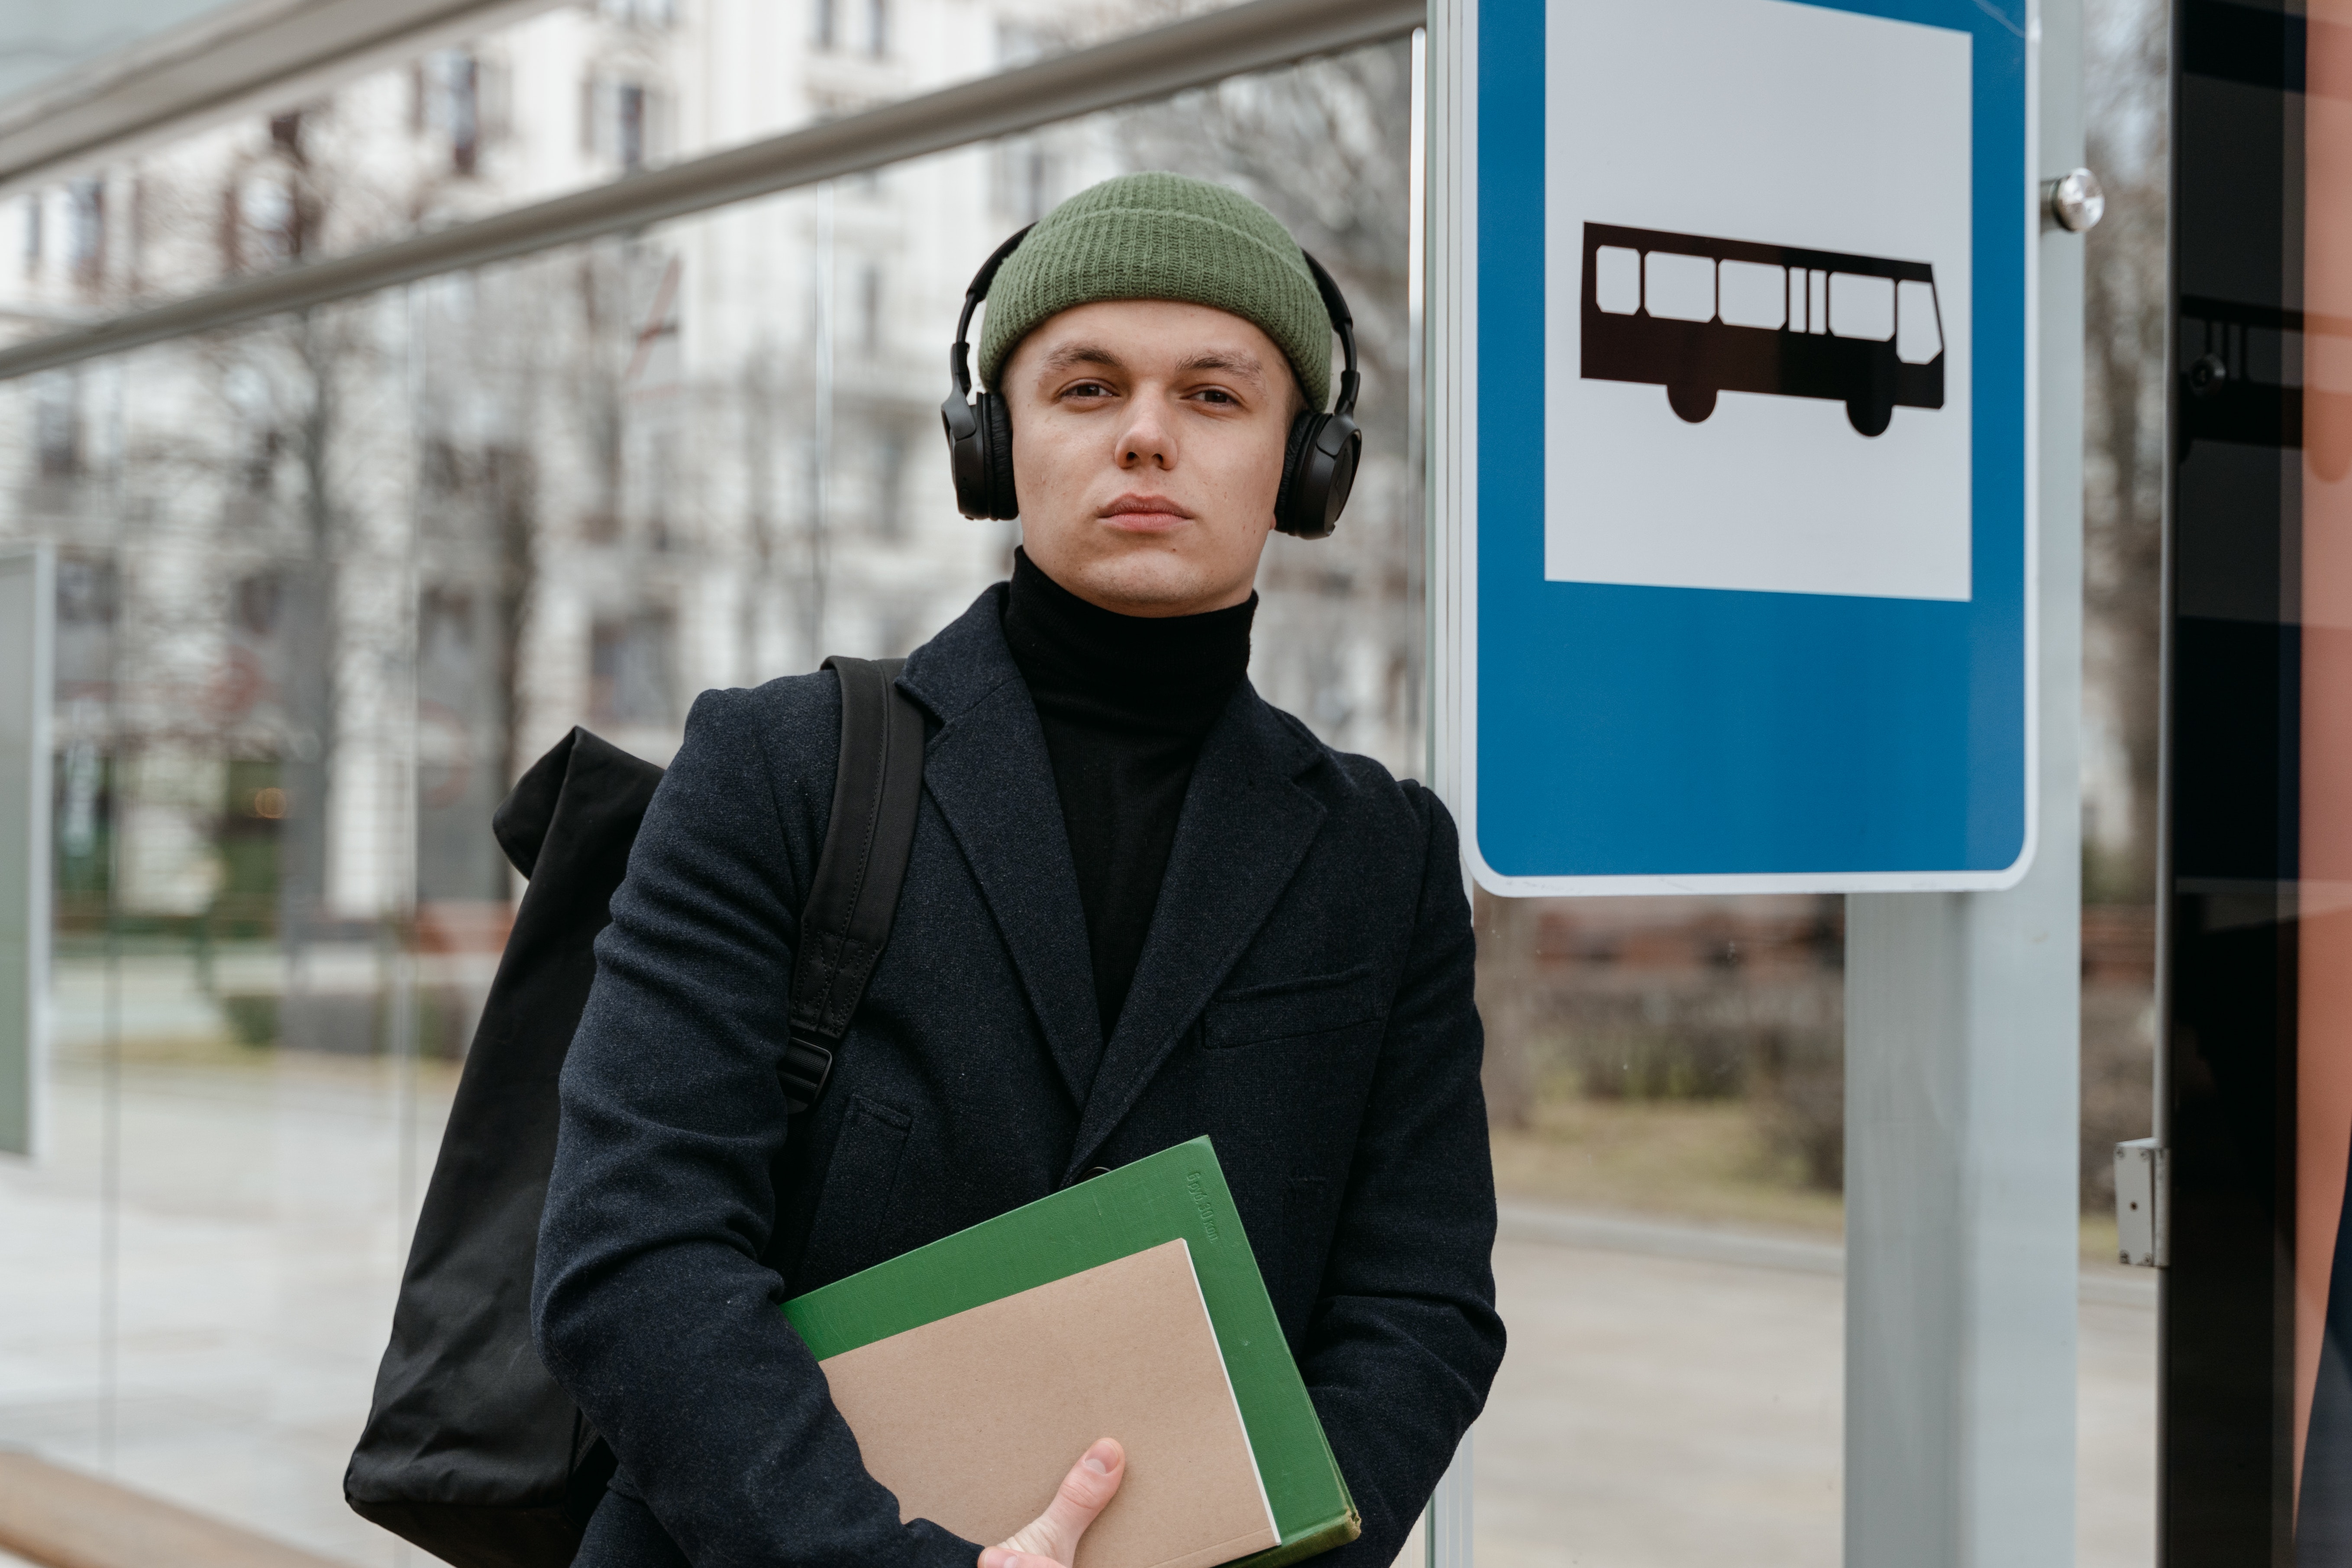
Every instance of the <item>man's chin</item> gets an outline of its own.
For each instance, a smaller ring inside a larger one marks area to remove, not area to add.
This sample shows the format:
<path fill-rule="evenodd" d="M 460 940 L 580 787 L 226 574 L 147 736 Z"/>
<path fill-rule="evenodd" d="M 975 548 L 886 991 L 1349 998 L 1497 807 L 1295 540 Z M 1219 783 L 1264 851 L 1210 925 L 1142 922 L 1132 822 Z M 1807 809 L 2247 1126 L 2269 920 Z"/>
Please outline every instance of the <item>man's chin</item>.
<path fill-rule="evenodd" d="M 1195 563 L 1163 549 L 1159 551 L 1128 551 L 1095 558 L 1077 564 L 1071 580 L 1061 584 L 1090 603 L 1124 614 L 1146 616 L 1166 616 L 1194 613 L 1207 605 L 1207 601 L 1225 596 L 1223 585 Z"/>

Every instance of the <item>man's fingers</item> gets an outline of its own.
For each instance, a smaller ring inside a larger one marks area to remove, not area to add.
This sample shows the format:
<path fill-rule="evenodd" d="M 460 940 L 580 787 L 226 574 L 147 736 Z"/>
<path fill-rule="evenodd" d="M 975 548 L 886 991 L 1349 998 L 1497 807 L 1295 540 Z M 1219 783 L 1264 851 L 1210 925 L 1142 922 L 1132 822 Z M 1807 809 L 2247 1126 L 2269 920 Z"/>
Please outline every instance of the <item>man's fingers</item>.
<path fill-rule="evenodd" d="M 999 1546 L 981 1554 L 980 1568 L 1044 1568 L 1045 1564 L 1069 1565 L 1084 1532 L 1117 1493 L 1124 1473 L 1124 1451 L 1115 1440 L 1107 1437 L 1096 1441 L 1066 1474 L 1045 1513 Z M 1019 1561 L 1028 1556 L 1045 1560 L 1043 1565 Z"/>

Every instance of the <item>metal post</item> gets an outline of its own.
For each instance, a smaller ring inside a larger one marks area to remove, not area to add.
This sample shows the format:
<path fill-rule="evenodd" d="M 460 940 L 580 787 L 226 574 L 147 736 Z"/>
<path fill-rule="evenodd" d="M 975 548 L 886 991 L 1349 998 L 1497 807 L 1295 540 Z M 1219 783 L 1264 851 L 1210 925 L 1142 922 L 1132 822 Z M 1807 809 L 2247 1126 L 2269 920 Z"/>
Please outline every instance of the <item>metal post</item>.
<path fill-rule="evenodd" d="M 1455 1455 L 1432 1497 L 1423 1521 L 1426 1568 L 1470 1568 L 1473 1562 L 1472 1537 L 1472 1500 L 1474 1428 L 1464 1435 Z"/>
<path fill-rule="evenodd" d="M 1444 58 L 1429 27 L 1415 28 L 1412 36 L 1412 145 L 1409 200 L 1408 300 L 1413 353 L 1412 427 L 1415 463 L 1423 485 L 1427 701 L 1424 709 L 1427 777 L 1438 778 L 1444 754 L 1437 718 L 1436 684 L 1441 629 L 1439 600 L 1433 588 L 1441 507 L 1430 458 L 1437 437 L 1433 426 L 1438 399 L 1428 379 L 1438 360 L 1432 340 L 1439 328 L 1428 307 L 1433 269 L 1431 249 L 1442 234 L 1459 245 L 1461 234 L 1443 225 L 1461 220 L 1458 206 L 1441 216 L 1431 210 L 1441 190 L 1448 201 L 1458 203 L 1461 186 L 1445 166 L 1438 139 L 1458 140 L 1465 129 L 1457 85 L 1463 14 L 1475 0 L 1440 0 L 1449 46 Z M 1472 1568 L 1472 1509 L 1475 1426 L 1465 1435 L 1425 1508 L 1423 1521 L 1424 1568 Z M 1443 129 L 1432 127 L 1433 114 L 1446 118 Z M 1458 259 L 1444 274 L 1458 279 Z"/>
<path fill-rule="evenodd" d="M 1847 1309 L 1844 1562 L 1860 1568 L 2063 1568 L 2074 1562 L 2079 1027 L 2082 240 L 2044 224 L 2039 260 L 2037 405 L 2039 847 L 2022 883 L 2001 893 L 1855 894 L 1848 899 L 1846 1048 Z M 2045 0 L 2038 6 L 2040 171 L 2049 179 L 2075 166 L 2081 152 L 2081 0 Z"/>
<path fill-rule="evenodd" d="M 47 544 L 0 550 L 0 1152 L 29 1156 L 35 1150 L 49 963 L 49 848 L 52 560 Z"/>

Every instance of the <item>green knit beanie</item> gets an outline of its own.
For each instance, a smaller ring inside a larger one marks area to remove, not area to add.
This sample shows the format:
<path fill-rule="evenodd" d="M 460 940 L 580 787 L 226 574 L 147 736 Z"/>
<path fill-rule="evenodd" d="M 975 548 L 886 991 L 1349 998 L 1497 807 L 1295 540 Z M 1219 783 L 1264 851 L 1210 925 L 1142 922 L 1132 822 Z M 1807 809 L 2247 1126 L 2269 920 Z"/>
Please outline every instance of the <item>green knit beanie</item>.
<path fill-rule="evenodd" d="M 990 289 L 979 354 L 979 375 L 991 387 L 1020 339 L 1059 311 L 1102 300 L 1168 300 L 1214 307 L 1247 320 L 1264 331 L 1289 359 L 1310 404 L 1320 410 L 1329 397 L 1331 321 L 1298 245 L 1269 211 L 1250 198 L 1222 185 L 1171 173 L 1138 173 L 1105 181 L 1064 201 L 1035 226 L 997 274 Z"/>

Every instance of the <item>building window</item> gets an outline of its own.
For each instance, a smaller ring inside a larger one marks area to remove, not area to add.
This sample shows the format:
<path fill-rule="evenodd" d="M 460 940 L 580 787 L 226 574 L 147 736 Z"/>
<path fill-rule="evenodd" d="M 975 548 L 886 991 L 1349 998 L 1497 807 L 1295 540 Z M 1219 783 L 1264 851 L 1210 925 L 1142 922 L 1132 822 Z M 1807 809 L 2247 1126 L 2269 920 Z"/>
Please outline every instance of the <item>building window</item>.
<path fill-rule="evenodd" d="M 419 61 L 411 73 L 409 124 L 413 134 L 446 136 L 451 170 L 467 177 L 478 172 L 483 151 L 504 130 L 506 77 L 495 61 L 486 61 L 467 49 L 442 51 Z"/>
<path fill-rule="evenodd" d="M 642 85 L 635 82 L 618 83 L 615 99 L 617 155 L 623 168 L 632 170 L 641 167 L 645 161 L 646 144 L 646 93 Z"/>
<path fill-rule="evenodd" d="M 23 205 L 24 269 L 28 277 L 37 275 L 42 261 L 44 246 L 43 221 L 43 195 L 37 192 L 26 196 Z"/>
<path fill-rule="evenodd" d="M 224 243 L 225 258 L 233 271 L 250 260 L 268 266 L 282 265 L 302 256 L 306 237 L 300 205 L 285 172 L 265 167 L 231 191 L 231 204 L 224 218 L 229 231 Z"/>
<path fill-rule="evenodd" d="M 583 151 L 615 163 L 625 171 L 632 171 L 661 159 L 667 151 L 667 101 L 656 89 L 634 78 L 600 76 L 591 77 L 583 92 Z"/>
<path fill-rule="evenodd" d="M 98 179 L 74 181 L 69 189 L 68 260 L 76 280 L 87 288 L 95 288 L 103 279 L 105 264 L 105 208 L 103 182 Z"/>
<path fill-rule="evenodd" d="M 1014 22 L 1000 22 L 997 32 L 997 65 L 999 69 L 1009 69 L 1033 63 L 1049 53 L 1047 35 L 1038 26 Z"/>
<path fill-rule="evenodd" d="M 142 268 L 146 254 L 149 227 L 148 181 L 135 171 L 129 179 L 124 258 L 127 290 L 135 296 L 142 291 Z"/>
<path fill-rule="evenodd" d="M 235 584 L 232 611 L 236 626 L 251 639 L 265 640 L 276 635 L 283 615 L 287 596 L 284 577 L 274 570 L 243 577 Z"/>
<path fill-rule="evenodd" d="M 111 676 L 113 636 L 119 615 L 120 585 L 117 569 L 111 560 L 69 552 L 60 554 L 56 566 L 56 629 L 55 674 L 61 693 L 103 688 Z"/>
<path fill-rule="evenodd" d="M 274 428 L 264 428 L 248 432 L 241 460 L 241 477 L 245 489 L 251 494 L 266 494 L 273 486 L 282 445 L 278 432 Z"/>
<path fill-rule="evenodd" d="M 858 300 L 861 346 L 869 355 L 880 350 L 882 337 L 883 278 L 880 268 L 869 262 L 860 269 Z"/>
<path fill-rule="evenodd" d="M 866 38 L 866 54 L 880 59 L 889 52 L 889 18 L 888 0 L 865 0 Z"/>
<path fill-rule="evenodd" d="M 1057 160 L 1039 139 L 1016 137 L 1004 140 L 994 150 L 991 166 L 996 208 L 1020 225 L 1037 222 L 1054 205 L 1058 178 Z"/>
<path fill-rule="evenodd" d="M 820 50 L 832 50 L 837 47 L 838 25 L 837 14 L 839 0 L 811 0 L 811 36 L 814 45 Z"/>
<path fill-rule="evenodd" d="M 600 0 L 599 10 L 605 18 L 621 25 L 648 29 L 666 29 L 675 23 L 675 0 Z"/>
<path fill-rule="evenodd" d="M 876 521 L 877 533 L 886 541 L 898 542 L 906 538 L 905 478 L 908 458 L 907 440 L 903 432 L 892 429 L 879 443 L 877 455 L 877 500 Z M 889 645 L 894 650 L 900 645 L 894 641 Z"/>
<path fill-rule="evenodd" d="M 673 726 L 676 721 L 675 683 L 673 674 L 675 631 L 674 618 L 665 610 L 642 610 L 622 616 L 597 619 L 592 627 L 590 722 L 608 726 Z"/>
<path fill-rule="evenodd" d="M 82 466 L 80 410 L 77 380 L 69 372 L 42 377 L 36 385 L 33 400 L 34 440 L 37 475 L 44 480 L 68 480 L 79 474 Z"/>
<path fill-rule="evenodd" d="M 477 172 L 479 152 L 480 126 L 479 66 L 472 55 L 456 51 L 447 57 L 446 85 L 452 169 L 460 175 L 470 175 Z"/>
<path fill-rule="evenodd" d="M 232 181 L 221 193 L 219 218 L 219 244 L 221 269 L 225 276 L 234 276 L 243 268 L 242 205 L 238 186 Z"/>

